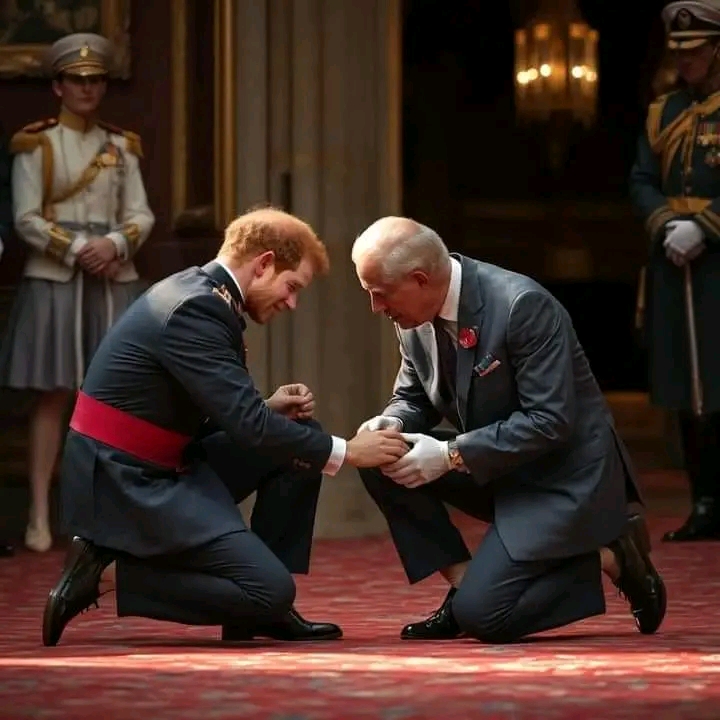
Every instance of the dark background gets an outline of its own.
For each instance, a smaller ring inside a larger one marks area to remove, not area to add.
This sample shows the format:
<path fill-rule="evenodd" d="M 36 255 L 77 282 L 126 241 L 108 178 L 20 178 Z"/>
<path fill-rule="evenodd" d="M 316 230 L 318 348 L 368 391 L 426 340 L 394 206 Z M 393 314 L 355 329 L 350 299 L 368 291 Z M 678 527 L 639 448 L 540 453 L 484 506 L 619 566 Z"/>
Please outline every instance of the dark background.
<path fill-rule="evenodd" d="M 544 283 L 566 304 L 604 390 L 644 390 L 646 386 L 645 356 L 633 328 L 638 270 L 644 261 L 646 246 L 642 228 L 627 201 L 627 179 L 649 99 L 650 81 L 663 52 L 663 30 L 660 15 L 664 2 L 625 3 L 585 0 L 577 3 L 586 21 L 599 31 L 599 99 L 596 125 L 590 129 L 574 128 L 569 136 L 566 165 L 559 174 L 552 172 L 547 159 L 546 127 L 521 128 L 515 120 L 513 31 L 531 18 L 538 5 L 538 0 L 499 2 L 476 1 L 406 0 L 404 38 L 404 175 L 406 212 L 437 229 L 452 249 L 529 274 Z M 587 277 L 570 281 L 555 277 L 546 268 L 547 247 L 558 244 L 584 247 L 592 255 L 592 270 Z M 578 206 L 590 206 L 576 218 Z"/>

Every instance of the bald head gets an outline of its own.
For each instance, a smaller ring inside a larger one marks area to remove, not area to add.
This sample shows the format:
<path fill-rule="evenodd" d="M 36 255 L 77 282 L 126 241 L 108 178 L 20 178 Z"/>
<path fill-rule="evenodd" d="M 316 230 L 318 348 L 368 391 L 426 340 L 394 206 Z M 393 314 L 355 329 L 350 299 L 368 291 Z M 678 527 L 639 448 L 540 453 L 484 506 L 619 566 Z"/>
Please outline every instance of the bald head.
<path fill-rule="evenodd" d="M 439 273 L 445 275 L 449 270 L 449 254 L 447 248 L 439 236 L 432 229 L 409 218 L 389 216 L 377 220 L 358 236 L 352 248 L 352 259 L 359 271 L 362 266 L 372 265 L 386 283 L 394 283 L 415 271 L 422 271 L 432 278 Z"/>

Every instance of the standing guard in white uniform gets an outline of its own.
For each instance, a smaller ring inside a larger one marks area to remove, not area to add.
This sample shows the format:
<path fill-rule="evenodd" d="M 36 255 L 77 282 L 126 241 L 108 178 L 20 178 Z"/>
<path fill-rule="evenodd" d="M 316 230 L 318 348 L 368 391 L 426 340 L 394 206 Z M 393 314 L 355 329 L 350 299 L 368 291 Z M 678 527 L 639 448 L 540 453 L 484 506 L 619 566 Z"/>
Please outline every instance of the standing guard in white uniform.
<path fill-rule="evenodd" d="M 50 47 L 47 63 L 53 78 L 52 89 L 61 102 L 60 116 L 28 125 L 12 137 L 10 149 L 14 156 L 12 179 L 14 224 L 19 236 L 31 247 L 24 274 L 0 351 L 0 385 L 39 393 L 30 421 L 28 465 L 31 499 L 25 542 L 28 548 L 42 553 L 52 546 L 49 513 L 49 490 L 64 428 L 65 415 L 73 391 L 80 387 L 88 362 L 108 329 L 142 291 L 143 286 L 132 259 L 153 228 L 154 216 L 149 207 L 138 161 L 142 154 L 139 136 L 100 121 L 96 115 L 107 88 L 111 44 L 101 36 L 83 33 L 66 36 Z"/>

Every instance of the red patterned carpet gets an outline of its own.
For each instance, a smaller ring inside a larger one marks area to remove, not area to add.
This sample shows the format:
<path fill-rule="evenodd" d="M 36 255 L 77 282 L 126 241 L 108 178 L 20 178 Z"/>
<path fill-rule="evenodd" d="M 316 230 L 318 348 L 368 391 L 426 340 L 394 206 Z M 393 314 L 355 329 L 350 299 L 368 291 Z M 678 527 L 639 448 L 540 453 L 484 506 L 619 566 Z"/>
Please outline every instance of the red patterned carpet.
<path fill-rule="evenodd" d="M 312 577 L 299 579 L 299 608 L 308 618 L 337 620 L 345 629 L 345 640 L 301 647 L 262 641 L 222 648 L 215 628 L 193 629 L 147 621 L 117 620 L 111 601 L 74 621 L 56 649 L 41 648 L 40 623 L 46 591 L 55 580 L 61 560 L 60 552 L 39 557 L 25 553 L 0 562 L 0 717 L 73 720 L 143 718 L 170 720 L 265 718 L 276 720 L 320 720 L 354 718 L 405 720 L 442 717 L 516 720 L 520 718 L 577 719 L 720 718 L 720 558 L 718 545 L 670 546 L 657 543 L 655 557 L 669 588 L 669 609 L 666 621 L 657 636 L 641 637 L 635 630 L 625 604 L 608 588 L 608 614 L 512 647 L 484 646 L 471 641 L 414 644 L 400 642 L 397 632 L 405 622 L 422 617 L 436 606 L 446 592 L 441 582 L 429 581 L 411 589 L 406 585 L 388 538 L 317 542 Z M 654 540 L 678 520 L 659 516 L 653 520 Z M 483 530 L 463 521 L 469 540 L 476 542 Z"/>

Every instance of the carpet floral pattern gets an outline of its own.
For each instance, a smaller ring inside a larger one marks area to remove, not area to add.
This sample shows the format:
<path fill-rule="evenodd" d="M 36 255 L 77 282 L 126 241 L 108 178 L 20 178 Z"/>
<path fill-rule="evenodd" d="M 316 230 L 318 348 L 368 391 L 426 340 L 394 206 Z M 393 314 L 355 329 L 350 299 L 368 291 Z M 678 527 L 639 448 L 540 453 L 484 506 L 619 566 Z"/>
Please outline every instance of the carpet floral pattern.
<path fill-rule="evenodd" d="M 441 581 L 429 580 L 411 589 L 405 582 L 388 536 L 368 539 L 318 541 L 311 577 L 298 579 L 298 609 L 310 619 L 339 621 L 345 632 L 344 640 L 300 646 L 261 640 L 222 647 L 217 629 L 185 627 L 148 621 L 116 618 L 111 598 L 70 625 L 58 647 L 47 650 L 40 645 L 40 622 L 46 593 L 56 578 L 63 557 L 59 551 L 40 556 L 24 553 L 0 562 L 0 717 L 72 720 L 143 718 L 170 720 L 265 718 L 273 720 L 323 720 L 353 718 L 404 720 L 442 717 L 514 720 L 521 718 L 576 719 L 719 718 L 720 709 L 720 546 L 711 543 L 680 547 L 656 543 L 655 558 L 669 585 L 669 612 L 659 634 L 646 638 L 637 633 L 625 604 L 609 585 L 607 615 L 512 646 L 486 646 L 467 640 L 437 643 L 400 642 L 397 634 L 404 623 L 424 617 L 438 605 L 446 593 Z M 652 524 L 654 540 L 677 523 L 677 518 L 658 518 Z M 479 540 L 483 528 L 462 518 L 463 531 L 472 544 Z"/>

